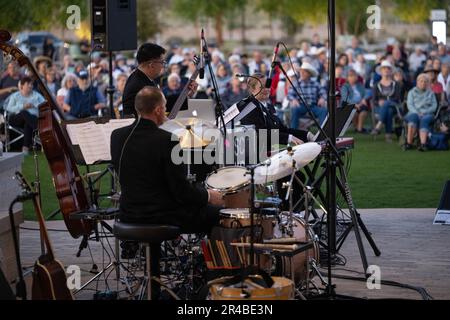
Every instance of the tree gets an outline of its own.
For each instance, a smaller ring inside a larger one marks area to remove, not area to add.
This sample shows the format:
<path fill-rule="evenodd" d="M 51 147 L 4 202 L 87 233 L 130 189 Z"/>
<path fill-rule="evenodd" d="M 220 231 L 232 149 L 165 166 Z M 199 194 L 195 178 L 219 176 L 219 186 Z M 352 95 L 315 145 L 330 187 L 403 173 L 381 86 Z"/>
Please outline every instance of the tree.
<path fill-rule="evenodd" d="M 426 23 L 430 15 L 430 10 L 435 9 L 439 7 L 439 1 L 433 0 L 429 0 L 425 1 L 421 0 L 395 0 L 394 7 L 394 14 L 398 17 L 403 21 L 407 23 Z"/>
<path fill-rule="evenodd" d="M 153 37 L 160 32 L 164 24 L 161 19 L 160 14 L 167 5 L 167 2 L 155 0 L 137 0 L 137 11 L 138 37 L 139 41 L 144 42 Z"/>
<path fill-rule="evenodd" d="M 28 21 L 30 21 L 31 17 L 29 8 L 29 3 L 27 2 L 18 6 L 19 5 L 15 2 L 7 0 L 0 0 L 0 14 L 1 28 L 7 30 L 11 32 L 17 32 L 22 31 L 23 28 L 27 26 Z"/>
<path fill-rule="evenodd" d="M 174 10 L 177 15 L 187 20 L 195 23 L 202 17 L 210 18 L 214 19 L 214 26 L 218 45 L 223 45 L 223 32 L 224 20 L 226 13 L 237 9 L 238 8 L 243 8 L 247 5 L 247 0 L 213 0 L 215 1 L 207 0 L 174 0 Z"/>

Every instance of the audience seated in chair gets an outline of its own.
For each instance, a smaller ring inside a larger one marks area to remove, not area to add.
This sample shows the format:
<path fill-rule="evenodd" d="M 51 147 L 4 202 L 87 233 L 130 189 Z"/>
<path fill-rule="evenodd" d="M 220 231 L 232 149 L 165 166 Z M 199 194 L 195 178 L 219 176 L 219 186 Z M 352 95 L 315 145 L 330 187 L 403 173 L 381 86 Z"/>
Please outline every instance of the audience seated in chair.
<path fill-rule="evenodd" d="M 354 104 L 358 115 L 354 117 L 354 123 L 357 133 L 367 133 L 363 126 L 368 114 L 369 109 L 368 104 L 365 98 L 365 89 L 363 85 L 358 81 L 358 75 L 354 69 L 349 69 L 347 76 L 347 81 L 341 89 L 341 106 L 345 103 Z"/>
<path fill-rule="evenodd" d="M 411 90 L 408 94 L 407 102 L 408 112 L 406 119 L 408 125 L 407 136 L 407 141 L 405 147 L 406 150 L 412 149 L 413 140 L 419 128 L 419 135 L 420 143 L 419 150 L 423 151 L 427 150 L 427 143 L 428 135 L 431 130 L 431 125 L 433 121 L 435 112 L 437 108 L 437 103 L 435 95 L 430 88 L 430 80 L 426 74 L 420 74 L 417 79 L 417 86 Z"/>
<path fill-rule="evenodd" d="M 380 133 L 382 126 L 385 126 L 385 137 L 387 142 L 392 142 L 393 124 L 394 115 L 397 114 L 397 109 L 401 101 L 401 86 L 393 80 L 392 76 L 393 74 L 393 67 L 389 61 L 385 60 L 377 69 L 377 73 L 381 74 L 382 77 L 380 81 L 374 88 L 373 101 L 374 103 L 375 111 L 379 117 L 379 120 L 372 132 L 373 136 Z"/>
<path fill-rule="evenodd" d="M 102 110 L 106 105 L 106 100 L 104 96 L 98 88 L 90 84 L 89 75 L 87 71 L 83 70 L 77 73 L 77 86 L 70 89 L 64 100 L 64 110 L 66 113 L 66 119 L 69 120 L 92 117 L 97 115 L 99 110 Z"/>
<path fill-rule="evenodd" d="M 312 65 L 306 62 L 302 64 L 300 71 L 300 80 L 297 85 L 294 81 L 294 85 L 299 86 L 299 91 L 303 96 L 307 103 L 310 107 L 315 117 L 318 118 L 319 123 L 322 124 L 326 117 L 327 113 L 327 103 L 326 105 L 327 94 L 326 89 L 320 85 L 318 81 L 313 78 L 318 77 L 318 73 Z M 307 108 L 301 100 L 300 102 L 293 88 L 290 88 L 288 94 L 288 99 L 290 103 L 291 111 L 291 128 L 297 129 L 299 120 L 308 113 Z"/>
<path fill-rule="evenodd" d="M 28 77 L 23 77 L 19 83 L 19 91 L 11 95 L 5 108 L 8 113 L 8 119 L 10 126 L 19 127 L 24 129 L 23 153 L 28 153 L 33 144 L 33 134 L 36 129 L 37 131 L 38 119 L 38 112 L 39 114 L 38 106 L 45 101 L 44 97 L 33 89 L 33 80 Z"/>

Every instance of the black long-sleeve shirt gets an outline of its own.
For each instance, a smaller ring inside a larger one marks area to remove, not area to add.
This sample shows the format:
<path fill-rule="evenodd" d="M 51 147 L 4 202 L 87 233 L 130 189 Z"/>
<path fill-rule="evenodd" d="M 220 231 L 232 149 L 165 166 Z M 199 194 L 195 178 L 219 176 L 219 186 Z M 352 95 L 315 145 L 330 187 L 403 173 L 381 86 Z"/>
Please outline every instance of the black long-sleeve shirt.
<path fill-rule="evenodd" d="M 182 216 L 192 208 L 202 208 L 208 204 L 208 192 L 203 187 L 193 186 L 186 180 L 186 165 L 176 165 L 172 158 L 172 152 L 178 144 L 178 138 L 172 138 L 172 134 L 159 128 L 152 120 L 141 119 L 138 124 L 134 123 L 133 125 L 115 130 L 111 137 L 111 147 L 112 163 L 119 176 L 122 191 L 120 203 L 121 218 L 133 222 L 141 222 L 156 223 L 163 218 L 165 222 L 170 221 L 177 225 L 178 217 Z M 170 215 L 173 220 L 167 220 Z"/>

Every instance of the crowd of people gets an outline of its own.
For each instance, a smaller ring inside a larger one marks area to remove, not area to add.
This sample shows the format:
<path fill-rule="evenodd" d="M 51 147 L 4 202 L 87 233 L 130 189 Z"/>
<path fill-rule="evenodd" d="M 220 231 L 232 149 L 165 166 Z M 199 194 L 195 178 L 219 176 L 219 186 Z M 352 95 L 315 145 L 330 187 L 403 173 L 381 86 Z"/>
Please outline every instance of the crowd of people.
<path fill-rule="evenodd" d="M 377 54 L 375 61 L 366 61 L 366 52 L 355 36 L 350 46 L 338 54 L 336 70 L 337 107 L 347 104 L 354 104 L 357 112 L 353 122 L 356 133 L 377 135 L 384 132 L 387 143 L 400 134 L 398 128 L 405 128 L 405 150 L 412 149 L 417 136 L 419 150 L 427 150 L 427 141 L 433 131 L 434 121 L 438 110 L 445 110 L 450 100 L 450 55 L 446 46 L 433 37 L 426 48 L 416 47 L 410 52 L 401 44 L 388 45 L 385 51 Z M 34 65 L 39 75 L 45 83 L 67 120 L 99 116 L 109 116 L 118 117 L 123 111 L 123 95 L 127 81 L 138 65 L 134 57 L 128 58 L 121 54 L 115 56 L 112 73 L 115 89 L 112 108 L 108 105 L 109 67 L 108 57 L 99 52 L 92 52 L 89 64 L 74 60 L 67 54 L 60 63 L 52 60 L 51 49 L 47 43 L 45 51 L 50 55 L 35 58 Z M 299 46 L 279 56 L 282 68 L 276 67 L 271 83 L 270 102 L 275 108 L 278 116 L 292 129 L 304 128 L 311 124 L 310 109 L 320 124 L 326 119 L 329 81 L 329 58 L 328 41 L 322 42 L 316 33 L 310 41 L 303 41 Z M 217 47 L 210 46 L 210 68 L 206 68 L 204 79 L 196 78 L 197 86 L 193 99 L 215 98 L 213 75 L 216 81 L 218 93 L 226 109 L 250 95 L 246 82 L 234 75 L 239 74 L 252 75 L 257 74 L 268 75 L 271 68 L 269 56 L 257 50 L 248 55 L 237 48 L 227 55 Z M 0 80 L 0 108 L 7 111 L 9 123 L 24 129 L 23 151 L 27 152 L 31 148 L 33 131 L 37 128 L 38 104 L 44 100 L 35 83 L 25 70 L 21 70 L 16 62 L 10 62 Z M 198 63 L 194 63 L 194 56 L 199 50 L 172 45 L 163 62 L 166 72 L 156 80 L 159 86 L 166 97 L 179 95 L 198 68 Z M 440 130 L 449 131 L 444 122 Z"/>

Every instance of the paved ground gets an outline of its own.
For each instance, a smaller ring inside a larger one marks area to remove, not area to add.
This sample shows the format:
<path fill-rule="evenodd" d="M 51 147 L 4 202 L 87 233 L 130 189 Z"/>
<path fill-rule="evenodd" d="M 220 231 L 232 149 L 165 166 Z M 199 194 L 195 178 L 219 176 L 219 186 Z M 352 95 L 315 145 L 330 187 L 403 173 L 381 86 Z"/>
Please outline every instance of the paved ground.
<path fill-rule="evenodd" d="M 375 257 L 368 243 L 364 240 L 364 246 L 369 263 L 380 267 L 382 279 L 425 288 L 435 299 L 450 299 L 450 227 L 432 225 L 435 209 L 390 209 L 372 210 L 360 210 L 363 221 L 372 234 L 375 241 L 382 253 L 380 257 Z M 364 282 L 335 279 L 333 281 L 337 286 L 337 293 L 361 297 L 380 298 L 421 299 L 420 295 L 414 291 L 405 289 L 399 289 L 382 284 L 380 290 L 368 290 Z M 92 265 L 89 250 L 83 250 L 80 258 L 75 257 L 81 240 L 74 240 L 65 232 L 50 231 L 56 256 L 65 266 L 72 265 L 79 265 L 83 271 L 89 271 Z M 340 253 L 346 257 L 347 263 L 345 267 L 337 267 L 334 273 L 356 276 L 361 276 L 354 272 L 363 272 L 361 259 L 353 231 L 344 244 Z M 21 231 L 21 255 L 25 266 L 30 266 L 38 255 L 40 251 L 38 232 L 26 229 Z M 102 252 L 100 244 L 96 242 L 91 242 L 91 250 L 97 264 L 102 268 Z M 63 222 L 49 222 L 47 227 L 51 230 L 60 230 L 65 229 Z M 92 299 L 93 291 L 84 291 L 77 295 L 77 299 Z M 37 227 L 35 222 L 27 222 L 21 227 L 33 229 Z M 88 272 L 83 272 L 83 282 L 91 276 Z M 104 260 L 107 264 L 109 260 L 105 255 Z M 98 284 L 104 288 L 104 281 Z M 89 289 L 95 289 L 95 285 L 91 285 Z M 109 283 L 115 285 L 114 280 Z M 115 245 L 111 240 L 111 246 Z"/>

